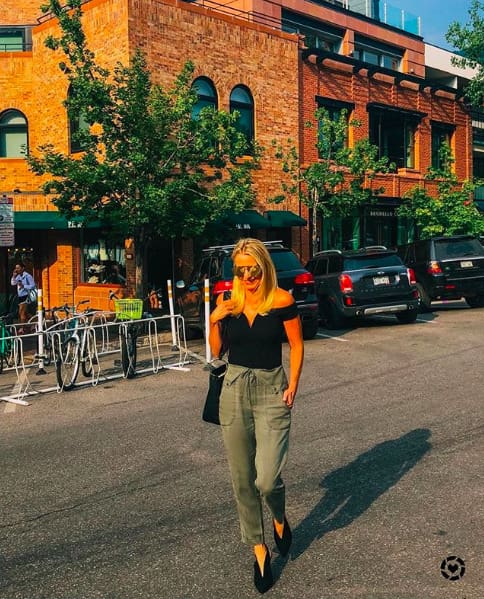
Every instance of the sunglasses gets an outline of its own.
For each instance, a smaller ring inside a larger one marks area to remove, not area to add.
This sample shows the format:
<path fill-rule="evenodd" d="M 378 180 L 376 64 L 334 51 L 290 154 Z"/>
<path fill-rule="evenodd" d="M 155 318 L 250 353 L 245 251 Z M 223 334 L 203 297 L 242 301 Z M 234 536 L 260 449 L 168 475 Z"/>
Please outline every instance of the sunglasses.
<path fill-rule="evenodd" d="M 262 274 L 262 268 L 257 264 L 250 266 L 234 266 L 233 271 L 235 276 L 239 278 L 244 278 L 246 272 L 249 278 L 259 278 Z"/>

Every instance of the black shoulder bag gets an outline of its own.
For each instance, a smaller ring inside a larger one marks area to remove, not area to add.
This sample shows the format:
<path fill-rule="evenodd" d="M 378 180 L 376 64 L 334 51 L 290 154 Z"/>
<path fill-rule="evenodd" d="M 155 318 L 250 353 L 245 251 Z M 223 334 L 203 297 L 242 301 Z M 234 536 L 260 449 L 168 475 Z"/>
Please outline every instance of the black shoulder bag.
<path fill-rule="evenodd" d="M 217 366 L 212 363 L 208 364 L 209 372 L 209 386 L 202 414 L 202 420 L 209 423 L 220 425 L 219 414 L 220 397 L 223 385 L 224 379 L 228 364 L 219 360 Z M 221 323 L 222 348 L 220 354 L 220 358 L 227 352 L 227 344 L 226 331 L 227 323 L 225 318 Z M 229 299 L 227 298 L 224 292 L 224 299 Z"/>

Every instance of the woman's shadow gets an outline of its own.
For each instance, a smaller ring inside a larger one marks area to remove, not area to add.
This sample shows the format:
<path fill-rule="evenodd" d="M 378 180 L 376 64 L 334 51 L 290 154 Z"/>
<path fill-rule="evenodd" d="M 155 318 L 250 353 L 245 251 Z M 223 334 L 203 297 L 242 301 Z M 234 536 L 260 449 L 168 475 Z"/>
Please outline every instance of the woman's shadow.
<path fill-rule="evenodd" d="M 296 560 L 316 540 L 321 538 L 328 532 L 347 526 L 367 510 L 376 499 L 400 480 L 431 448 L 429 440 L 431 433 L 429 429 L 415 429 L 397 439 L 386 441 L 377 445 L 349 464 L 330 473 L 321 481 L 320 486 L 326 491 L 321 499 L 310 512 L 293 530 L 293 542 L 290 555 L 292 560 Z M 281 571 L 284 565 L 283 559 L 279 557 L 274 564 L 276 572 Z"/>

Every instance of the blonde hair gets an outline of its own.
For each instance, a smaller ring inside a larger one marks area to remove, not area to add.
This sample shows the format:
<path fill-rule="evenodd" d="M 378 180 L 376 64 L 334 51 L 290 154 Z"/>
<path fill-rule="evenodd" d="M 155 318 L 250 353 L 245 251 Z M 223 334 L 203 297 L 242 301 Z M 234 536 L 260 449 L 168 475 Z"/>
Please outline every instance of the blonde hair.
<path fill-rule="evenodd" d="M 262 274 L 260 284 L 257 292 L 260 298 L 259 308 L 257 312 L 262 315 L 267 314 L 271 309 L 273 304 L 275 291 L 277 287 L 277 277 L 275 268 L 267 249 L 260 240 L 252 238 L 243 238 L 238 241 L 232 253 L 232 258 L 235 264 L 235 257 L 240 254 L 244 254 L 253 257 L 262 270 Z M 245 288 L 238 277 L 234 277 L 232 293 L 232 299 L 235 303 L 233 314 L 237 315 L 243 312 L 245 301 Z"/>

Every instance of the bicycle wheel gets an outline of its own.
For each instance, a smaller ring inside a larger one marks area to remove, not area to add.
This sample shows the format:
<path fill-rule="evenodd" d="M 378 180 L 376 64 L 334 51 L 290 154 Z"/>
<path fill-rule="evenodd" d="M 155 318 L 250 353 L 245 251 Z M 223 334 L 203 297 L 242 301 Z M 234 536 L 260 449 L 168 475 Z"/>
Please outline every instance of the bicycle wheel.
<path fill-rule="evenodd" d="M 49 366 L 52 360 L 53 356 L 53 352 L 52 339 L 51 335 L 45 333 L 43 334 L 44 338 L 43 350 L 44 358 L 43 356 L 44 364 L 45 366 Z"/>
<path fill-rule="evenodd" d="M 3 354 L 8 367 L 16 366 L 20 365 L 22 358 L 22 344 L 17 340 L 17 344 L 14 338 L 16 334 L 14 329 L 8 329 L 8 336 L 4 338 L 4 350 Z"/>
<path fill-rule="evenodd" d="M 73 388 L 79 371 L 79 343 L 78 339 L 71 337 L 61 344 L 58 350 L 56 358 L 56 377 L 58 386 L 63 390 L 69 390 Z"/>
<path fill-rule="evenodd" d="M 133 327 L 120 327 L 120 338 L 121 362 L 124 378 L 133 378 L 136 373 L 137 347 L 136 346 L 136 332 Z"/>
<path fill-rule="evenodd" d="M 85 377 L 91 377 L 93 370 L 93 364 L 97 363 L 95 352 L 95 335 L 93 330 L 87 330 L 85 333 L 86 337 L 84 341 L 84 345 L 82 353 L 81 364 L 82 372 Z"/>

